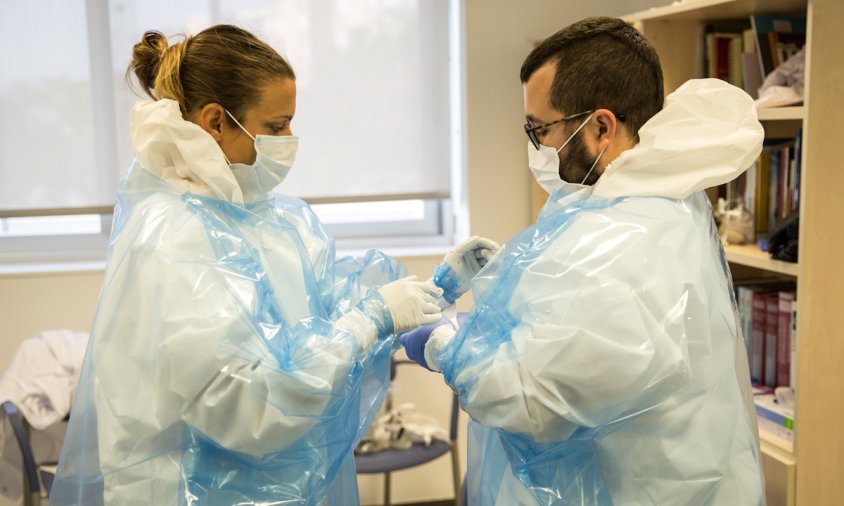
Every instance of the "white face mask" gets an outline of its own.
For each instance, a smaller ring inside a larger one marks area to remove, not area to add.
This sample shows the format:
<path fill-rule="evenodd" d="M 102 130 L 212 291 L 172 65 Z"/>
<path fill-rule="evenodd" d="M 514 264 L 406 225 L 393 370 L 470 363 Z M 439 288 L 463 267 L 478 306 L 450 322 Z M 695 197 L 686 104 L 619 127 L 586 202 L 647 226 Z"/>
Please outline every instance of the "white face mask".
<path fill-rule="evenodd" d="M 528 145 L 529 167 L 537 182 L 544 190 L 550 194 L 557 190 L 566 186 L 582 186 L 591 173 L 603 154 L 606 147 L 600 153 L 579 185 L 574 183 L 569 183 L 561 179 L 559 171 L 560 167 L 559 153 L 579 132 L 587 123 L 591 119 L 592 115 L 591 113 L 563 144 L 557 149 L 540 144 L 538 151 L 529 140 Z"/>
<path fill-rule="evenodd" d="M 298 136 L 275 136 L 261 135 L 253 136 L 236 120 L 232 114 L 226 111 L 229 116 L 254 142 L 254 146 L 256 153 L 256 159 L 253 164 L 229 163 L 235 177 L 246 199 L 253 200 L 256 195 L 266 194 L 281 183 L 289 172 L 295 160 L 298 144 Z"/>

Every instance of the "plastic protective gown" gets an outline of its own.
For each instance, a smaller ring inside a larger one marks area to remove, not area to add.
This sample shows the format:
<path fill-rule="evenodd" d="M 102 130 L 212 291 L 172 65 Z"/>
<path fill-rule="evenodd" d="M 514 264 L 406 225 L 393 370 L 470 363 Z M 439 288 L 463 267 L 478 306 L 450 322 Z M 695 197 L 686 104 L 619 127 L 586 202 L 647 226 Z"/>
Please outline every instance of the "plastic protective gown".
<path fill-rule="evenodd" d="M 141 102 L 133 112 L 132 131 L 137 158 L 119 192 L 107 270 L 51 500 L 51 504 L 209 504 L 214 505 L 357 504 L 358 498 L 352 450 L 381 404 L 387 383 L 393 336 L 387 336 L 356 305 L 378 305 L 379 296 L 367 289 L 402 277 L 404 270 L 398 263 L 374 251 L 361 260 L 345 259 L 335 263 L 334 245 L 306 204 L 286 196 L 271 199 L 256 189 L 248 171 L 233 175 L 216 143 L 196 125 L 183 120 L 175 101 Z"/>
<path fill-rule="evenodd" d="M 475 308 L 458 333 L 433 356 L 473 420 L 469 433 L 468 493 L 471 505 L 557 504 L 574 505 L 744 505 L 764 503 L 747 363 L 736 317 L 730 277 L 704 188 L 731 180 L 749 166 L 760 151 L 763 134 L 751 98 L 738 89 L 716 80 L 690 81 L 667 98 L 665 108 L 640 129 L 640 143 L 613 162 L 593 187 L 563 184 L 551 194 L 536 223 L 509 241 L 473 281 Z"/>

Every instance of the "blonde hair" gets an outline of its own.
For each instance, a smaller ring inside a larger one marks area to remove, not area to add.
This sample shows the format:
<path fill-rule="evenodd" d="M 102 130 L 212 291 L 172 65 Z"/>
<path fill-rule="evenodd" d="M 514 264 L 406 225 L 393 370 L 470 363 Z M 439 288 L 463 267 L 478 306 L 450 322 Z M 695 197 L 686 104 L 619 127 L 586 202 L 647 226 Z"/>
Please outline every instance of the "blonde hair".
<path fill-rule="evenodd" d="M 296 79 L 290 64 L 272 48 L 249 32 L 233 25 L 217 25 L 206 29 L 192 37 L 186 36 L 179 42 L 169 46 L 167 36 L 157 31 L 147 31 L 133 49 L 133 58 L 127 70 L 127 79 L 132 87 L 131 78 L 133 73 L 142 91 L 155 100 L 166 98 L 178 102 L 183 115 L 188 115 L 210 103 L 218 103 L 237 116 L 241 116 L 244 109 L 258 101 L 261 88 L 267 81 L 280 78 Z"/>

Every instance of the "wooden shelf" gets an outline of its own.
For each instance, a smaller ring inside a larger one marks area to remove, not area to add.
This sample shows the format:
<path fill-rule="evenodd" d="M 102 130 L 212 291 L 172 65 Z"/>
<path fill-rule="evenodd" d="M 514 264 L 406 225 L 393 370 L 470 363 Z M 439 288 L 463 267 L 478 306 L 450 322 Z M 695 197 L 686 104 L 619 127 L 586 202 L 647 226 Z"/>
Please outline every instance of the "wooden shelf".
<path fill-rule="evenodd" d="M 774 121 L 797 120 L 802 121 L 805 116 L 805 108 L 802 106 L 788 106 L 790 107 L 757 108 L 758 117 L 760 121 Z"/>
<path fill-rule="evenodd" d="M 657 51 L 662 64 L 666 94 L 701 74 L 702 35 L 710 23 L 719 20 L 748 20 L 751 14 L 806 15 L 807 26 L 804 107 L 758 110 L 768 138 L 793 137 L 798 127 L 803 132 L 800 207 L 800 265 L 774 261 L 753 246 L 726 247 L 727 260 L 751 279 L 759 275 L 778 273 L 787 278 L 800 278 L 797 288 L 799 341 L 796 366 L 799 395 L 795 416 L 799 423 L 793 452 L 781 451 L 769 441 L 762 440 L 760 454 L 765 475 L 767 504 L 771 506 L 840 504 L 844 463 L 844 435 L 840 421 L 844 415 L 844 369 L 841 358 L 844 354 L 844 314 L 840 306 L 844 296 L 844 272 L 837 252 L 844 250 L 844 240 L 837 217 L 844 216 L 844 171 L 840 170 L 841 140 L 844 136 L 844 124 L 833 113 L 841 100 L 841 88 L 830 83 L 844 83 L 844 32 L 840 27 L 844 14 L 844 0 L 683 0 L 667 6 L 638 12 L 627 17 L 644 35 Z"/>
<path fill-rule="evenodd" d="M 782 447 L 783 443 L 776 441 L 774 437 L 763 431 L 759 431 L 760 445 L 761 451 L 781 462 L 788 465 L 792 465 L 796 464 L 796 459 L 793 453 Z"/>
<path fill-rule="evenodd" d="M 789 452 L 770 440 L 768 434 L 760 431 L 760 455 L 765 477 L 766 491 L 766 501 L 769 506 L 796 506 L 796 477 L 797 469 L 796 460 L 793 453 Z"/>
<path fill-rule="evenodd" d="M 761 251 L 756 245 L 727 245 L 725 249 L 727 260 L 730 262 L 755 268 L 787 275 L 797 277 L 799 273 L 799 264 L 770 259 L 768 252 Z"/>
<path fill-rule="evenodd" d="M 634 21 L 659 20 L 693 20 L 697 21 L 708 20 L 747 18 L 754 13 L 782 13 L 805 12 L 806 0 L 686 0 L 679 3 L 674 3 L 661 7 L 657 7 L 630 14 L 627 18 Z"/>

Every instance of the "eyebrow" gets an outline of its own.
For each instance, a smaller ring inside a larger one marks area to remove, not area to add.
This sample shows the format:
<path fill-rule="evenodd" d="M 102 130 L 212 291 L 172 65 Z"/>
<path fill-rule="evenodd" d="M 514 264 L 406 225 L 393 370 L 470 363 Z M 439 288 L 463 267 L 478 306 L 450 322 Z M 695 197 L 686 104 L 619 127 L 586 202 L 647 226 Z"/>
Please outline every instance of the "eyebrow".
<path fill-rule="evenodd" d="M 544 125 L 548 123 L 547 121 L 542 121 L 532 115 L 528 114 L 529 115 L 525 115 L 526 122 L 527 121 L 533 126 L 539 126 Z"/>
<path fill-rule="evenodd" d="M 267 119 L 271 121 L 274 120 L 292 120 L 294 116 L 290 115 L 283 115 L 281 116 L 276 116 L 268 118 Z"/>

